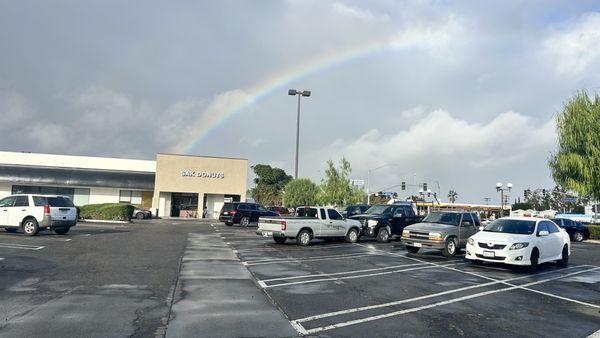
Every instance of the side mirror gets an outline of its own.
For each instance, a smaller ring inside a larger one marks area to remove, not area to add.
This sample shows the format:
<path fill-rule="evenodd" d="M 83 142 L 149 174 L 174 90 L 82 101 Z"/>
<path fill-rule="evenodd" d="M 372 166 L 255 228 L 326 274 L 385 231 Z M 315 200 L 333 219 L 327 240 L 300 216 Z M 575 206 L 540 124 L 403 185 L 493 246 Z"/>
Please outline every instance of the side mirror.
<path fill-rule="evenodd" d="M 478 229 L 480 230 L 478 231 L 483 231 L 484 229 L 483 225 L 482 227 L 481 225 Z"/>
<path fill-rule="evenodd" d="M 547 236 L 549 235 L 549 231 L 545 230 L 540 231 L 538 232 L 538 236 L 541 237 Z"/>

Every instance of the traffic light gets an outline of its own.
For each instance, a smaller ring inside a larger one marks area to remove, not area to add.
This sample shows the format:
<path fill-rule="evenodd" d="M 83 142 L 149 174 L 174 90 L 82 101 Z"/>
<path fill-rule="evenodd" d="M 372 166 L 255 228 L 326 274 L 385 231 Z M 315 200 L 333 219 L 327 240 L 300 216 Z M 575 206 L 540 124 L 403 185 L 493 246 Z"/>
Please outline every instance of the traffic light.
<path fill-rule="evenodd" d="M 404 190 L 402 191 L 406 190 L 406 182 L 401 182 L 401 190 Z"/>
<path fill-rule="evenodd" d="M 427 183 L 423 183 L 423 190 L 426 191 L 427 191 Z"/>

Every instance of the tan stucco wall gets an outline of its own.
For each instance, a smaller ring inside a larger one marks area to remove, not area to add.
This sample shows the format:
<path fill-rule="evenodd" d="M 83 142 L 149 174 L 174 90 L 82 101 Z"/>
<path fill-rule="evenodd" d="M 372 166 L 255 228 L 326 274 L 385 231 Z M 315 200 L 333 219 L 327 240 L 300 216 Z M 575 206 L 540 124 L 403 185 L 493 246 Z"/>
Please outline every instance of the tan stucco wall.
<path fill-rule="evenodd" d="M 199 193 L 199 209 L 202 209 L 203 201 L 203 194 L 240 195 L 243 202 L 246 198 L 248 161 L 245 159 L 240 159 L 205 157 L 165 154 L 158 154 L 156 162 L 156 173 L 153 203 L 153 208 L 159 208 L 159 196 L 160 192 L 174 192 Z M 183 170 L 190 171 L 216 173 L 224 174 L 224 178 L 215 178 L 182 176 Z M 202 215 L 202 210 L 199 210 L 199 214 Z"/>

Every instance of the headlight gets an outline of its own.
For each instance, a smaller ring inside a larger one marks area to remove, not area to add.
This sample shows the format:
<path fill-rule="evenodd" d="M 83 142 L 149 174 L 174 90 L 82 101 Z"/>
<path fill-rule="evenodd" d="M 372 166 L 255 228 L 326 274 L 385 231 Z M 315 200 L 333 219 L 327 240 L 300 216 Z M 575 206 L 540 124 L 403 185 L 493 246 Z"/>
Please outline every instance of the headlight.
<path fill-rule="evenodd" d="M 408 230 L 403 230 L 402 235 L 402 237 L 406 237 L 406 238 L 410 237 L 410 231 Z"/>
<path fill-rule="evenodd" d="M 429 240 L 440 241 L 442 241 L 443 240 L 442 235 L 441 233 L 435 232 L 430 232 L 429 235 Z"/>
<path fill-rule="evenodd" d="M 378 222 L 377 220 L 368 220 L 368 223 L 367 221 L 368 226 L 375 226 L 379 223 Z"/>
<path fill-rule="evenodd" d="M 474 240 L 472 238 L 468 238 L 467 243 L 470 245 L 474 245 Z"/>
<path fill-rule="evenodd" d="M 523 242 L 519 243 L 515 243 L 508 249 L 511 250 L 518 250 L 526 247 L 530 244 L 527 242 Z"/>

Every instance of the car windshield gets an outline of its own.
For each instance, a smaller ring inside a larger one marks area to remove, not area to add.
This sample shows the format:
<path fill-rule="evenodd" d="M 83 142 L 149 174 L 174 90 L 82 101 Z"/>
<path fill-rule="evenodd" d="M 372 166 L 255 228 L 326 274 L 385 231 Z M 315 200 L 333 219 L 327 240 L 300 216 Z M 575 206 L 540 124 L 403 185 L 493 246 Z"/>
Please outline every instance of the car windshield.
<path fill-rule="evenodd" d="M 368 214 L 382 214 L 389 213 L 390 209 L 390 206 L 384 205 L 375 205 L 368 209 L 365 213 Z"/>
<path fill-rule="evenodd" d="M 494 232 L 516 234 L 533 234 L 535 227 L 536 222 L 534 221 L 525 220 L 503 219 L 499 219 L 487 225 L 483 231 L 490 232 Z"/>
<path fill-rule="evenodd" d="M 456 213 L 448 213 L 436 212 L 432 212 L 424 218 L 422 222 L 433 223 L 458 226 L 460 222 L 460 214 Z"/>
<path fill-rule="evenodd" d="M 54 207 L 74 207 L 74 205 L 70 199 L 63 197 L 47 197 L 47 202 L 49 206 Z"/>

